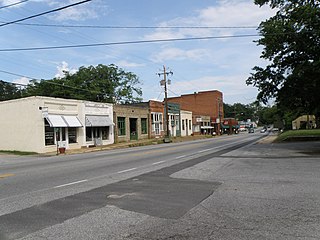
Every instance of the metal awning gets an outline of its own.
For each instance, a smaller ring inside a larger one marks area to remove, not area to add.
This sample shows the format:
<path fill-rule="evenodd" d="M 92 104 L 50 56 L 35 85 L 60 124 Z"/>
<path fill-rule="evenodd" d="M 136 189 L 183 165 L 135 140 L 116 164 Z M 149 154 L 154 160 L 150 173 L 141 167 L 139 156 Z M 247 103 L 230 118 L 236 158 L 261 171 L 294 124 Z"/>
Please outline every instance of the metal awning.
<path fill-rule="evenodd" d="M 51 128 L 52 127 L 82 127 L 82 125 L 78 118 L 76 116 L 72 116 L 54 115 L 48 115 L 45 117 L 48 122 Z"/>
<path fill-rule="evenodd" d="M 48 122 L 51 128 L 52 127 L 68 127 L 66 122 L 64 120 L 61 115 L 48 115 L 45 117 Z"/>
<path fill-rule="evenodd" d="M 78 116 L 62 116 L 62 117 L 65 121 L 67 123 L 68 127 L 82 127 L 82 125 L 78 118 L 76 117 Z"/>
<path fill-rule="evenodd" d="M 113 124 L 109 116 L 102 116 L 86 115 L 86 121 L 85 125 L 91 127 L 97 127 L 112 126 Z"/>

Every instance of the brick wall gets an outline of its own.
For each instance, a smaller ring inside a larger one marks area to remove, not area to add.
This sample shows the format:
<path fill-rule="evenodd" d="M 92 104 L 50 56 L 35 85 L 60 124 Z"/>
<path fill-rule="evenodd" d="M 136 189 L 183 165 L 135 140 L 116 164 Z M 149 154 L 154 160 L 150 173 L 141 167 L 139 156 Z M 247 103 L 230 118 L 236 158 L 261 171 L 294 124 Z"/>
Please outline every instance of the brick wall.
<path fill-rule="evenodd" d="M 216 121 L 214 120 L 219 117 L 219 104 L 220 106 L 220 115 L 222 119 L 224 114 L 223 109 L 223 96 L 221 92 L 216 90 L 212 90 L 214 91 L 208 91 L 200 92 L 192 94 L 183 95 L 180 97 L 167 98 L 169 102 L 171 102 L 180 104 L 181 109 L 191 111 L 193 112 L 193 115 L 206 115 L 211 117 L 212 121 Z"/>
<path fill-rule="evenodd" d="M 164 118 L 164 103 L 162 102 L 154 101 L 150 100 L 149 103 L 149 120 L 150 118 L 149 125 L 150 133 L 149 137 L 152 138 L 163 137 L 165 134 L 165 132 L 163 131 L 165 127 L 164 125 L 165 125 L 164 119 L 163 117 L 162 120 L 162 131 L 160 131 L 160 135 L 156 135 L 155 133 L 156 132 L 152 130 L 153 128 L 151 114 L 153 112 L 162 113 L 162 115 Z"/>

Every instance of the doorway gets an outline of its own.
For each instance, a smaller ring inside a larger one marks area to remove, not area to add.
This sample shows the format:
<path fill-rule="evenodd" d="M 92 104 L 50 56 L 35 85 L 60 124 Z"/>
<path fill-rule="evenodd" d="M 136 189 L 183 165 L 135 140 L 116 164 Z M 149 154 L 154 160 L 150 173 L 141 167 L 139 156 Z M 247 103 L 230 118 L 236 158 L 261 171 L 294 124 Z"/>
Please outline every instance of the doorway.
<path fill-rule="evenodd" d="M 138 140 L 137 124 L 137 118 L 131 118 L 129 119 L 130 127 L 130 140 Z"/>

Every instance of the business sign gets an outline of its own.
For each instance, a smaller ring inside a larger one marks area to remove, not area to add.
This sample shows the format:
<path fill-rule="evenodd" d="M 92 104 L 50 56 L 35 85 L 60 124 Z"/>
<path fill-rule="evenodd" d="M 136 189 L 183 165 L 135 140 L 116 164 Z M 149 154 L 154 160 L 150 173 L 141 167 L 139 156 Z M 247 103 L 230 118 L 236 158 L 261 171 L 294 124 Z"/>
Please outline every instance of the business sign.
<path fill-rule="evenodd" d="M 196 122 L 203 122 L 202 118 L 196 118 Z"/>

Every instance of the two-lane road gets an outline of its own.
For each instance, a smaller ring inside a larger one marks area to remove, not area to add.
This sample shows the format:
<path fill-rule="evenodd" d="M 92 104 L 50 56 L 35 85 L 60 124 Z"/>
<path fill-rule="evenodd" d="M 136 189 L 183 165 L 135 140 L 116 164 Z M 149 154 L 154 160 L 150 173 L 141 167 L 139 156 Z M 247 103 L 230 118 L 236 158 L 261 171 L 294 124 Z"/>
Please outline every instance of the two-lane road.
<path fill-rule="evenodd" d="M 0 158 L 0 216 L 0 230 L 8 237 L 14 239 L 66 221 L 103 207 L 108 204 L 132 211 L 165 218 L 179 218 L 191 208 L 210 195 L 219 184 L 193 181 L 182 181 L 173 179 L 169 176 L 174 173 L 193 166 L 214 157 L 253 143 L 263 135 L 257 134 L 242 134 L 174 144 L 166 144 L 83 154 L 36 158 L 26 157 L 7 159 Z M 118 200 L 124 196 L 131 196 L 131 202 L 123 201 Z M 175 194 L 168 195 L 167 192 L 175 192 Z M 163 198 L 157 206 L 156 201 Z"/>

